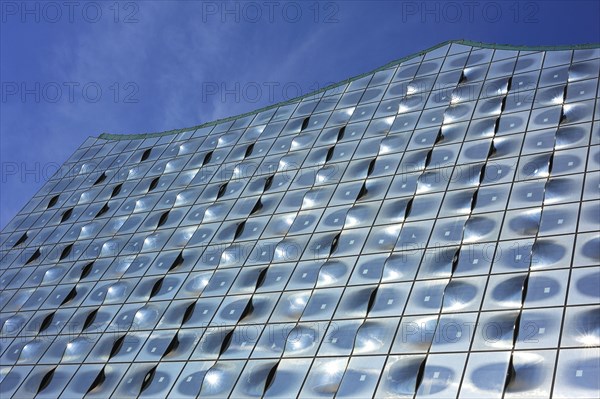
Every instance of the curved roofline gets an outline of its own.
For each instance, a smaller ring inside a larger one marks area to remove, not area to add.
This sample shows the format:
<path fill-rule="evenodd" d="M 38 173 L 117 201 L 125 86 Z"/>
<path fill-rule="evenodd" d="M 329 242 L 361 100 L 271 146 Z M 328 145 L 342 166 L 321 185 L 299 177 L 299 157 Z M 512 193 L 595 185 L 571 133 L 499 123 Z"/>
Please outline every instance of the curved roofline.
<path fill-rule="evenodd" d="M 103 133 L 98 136 L 99 139 L 112 140 L 128 140 L 141 139 L 171 135 L 219 124 L 262 112 L 274 108 L 297 102 L 303 99 L 356 80 L 368 75 L 401 63 L 411 59 L 422 55 L 449 44 L 458 44 L 476 47 L 504 50 L 535 51 L 552 51 L 600 48 L 600 43 L 583 44 L 573 45 L 560 45 L 554 46 L 550 45 L 536 46 L 486 43 L 462 39 L 460 40 L 450 40 L 443 42 L 421 51 L 389 62 L 382 66 L 370 71 L 357 75 L 295 98 L 270 105 L 245 113 L 215 120 L 201 124 L 184 128 L 152 133 L 130 134 L 119 134 Z"/>

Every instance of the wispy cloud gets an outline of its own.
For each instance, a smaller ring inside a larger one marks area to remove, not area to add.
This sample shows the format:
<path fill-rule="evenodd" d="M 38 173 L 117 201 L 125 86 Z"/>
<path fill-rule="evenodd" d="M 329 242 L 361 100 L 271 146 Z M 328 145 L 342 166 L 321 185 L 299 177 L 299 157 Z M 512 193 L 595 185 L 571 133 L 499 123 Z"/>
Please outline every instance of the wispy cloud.
<path fill-rule="evenodd" d="M 525 22 L 523 12 L 516 21 L 508 3 L 498 3 L 504 10 L 502 21 L 492 23 L 483 17 L 479 8 L 473 21 L 458 23 L 446 20 L 432 21 L 437 16 L 403 13 L 403 2 L 332 2 L 339 8 L 335 23 L 323 23 L 324 7 L 316 22 L 312 14 L 315 2 L 302 2 L 305 17 L 295 23 L 281 18 L 282 4 L 274 21 L 269 21 L 264 17 L 258 22 L 217 15 L 207 19 L 203 13 L 206 2 L 196 1 L 139 1 L 138 23 L 114 23 L 109 7 L 114 2 L 103 2 L 105 16 L 99 23 L 87 23 L 79 18 L 74 24 L 66 21 L 58 23 L 23 21 L 17 16 L 0 25 L 0 68 L 2 82 L 79 83 L 75 101 L 66 101 L 66 90 L 60 102 L 21 100 L 20 94 L 2 103 L 0 109 L 0 165 L 16 165 L 20 170 L 15 174 L 4 174 L 0 183 L 0 227 L 7 223 L 44 182 L 43 172 L 21 175 L 41 166 L 62 163 L 89 136 L 103 132 L 130 133 L 167 130 L 196 124 L 249 111 L 366 71 L 453 37 L 500 43 L 531 44 L 567 44 L 597 42 L 600 28 L 596 20 L 600 6 L 597 2 L 575 1 L 567 8 L 559 2 L 540 3 L 536 23 Z M 228 97 L 223 102 L 219 95 L 203 100 L 203 84 L 208 82 L 226 85 L 275 82 L 281 84 L 275 98 L 269 97 L 266 86 L 257 101 L 242 98 L 237 102 Z M 103 90 L 102 100 L 96 102 L 82 100 L 81 85 L 98 82 Z M 124 103 L 123 98 L 132 93 L 123 86 L 133 82 L 138 102 Z M 282 93 L 281 86 L 288 83 L 300 84 L 301 93 Z M 227 2 L 228 8 L 237 3 L 241 8 L 246 2 Z M 561 22 L 561 29 L 556 29 L 556 20 Z M 119 101 L 113 100 L 116 89 Z"/>

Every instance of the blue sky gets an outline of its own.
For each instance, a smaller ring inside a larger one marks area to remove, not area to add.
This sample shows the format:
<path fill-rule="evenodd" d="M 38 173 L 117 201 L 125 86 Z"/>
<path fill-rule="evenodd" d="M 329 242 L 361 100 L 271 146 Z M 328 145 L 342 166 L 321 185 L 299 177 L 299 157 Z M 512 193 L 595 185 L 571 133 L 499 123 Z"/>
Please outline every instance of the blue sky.
<path fill-rule="evenodd" d="M 600 42 L 600 2 L 596 1 L 454 1 L 308 1 L 298 2 L 141 1 L 116 3 L 112 1 L 40 2 L 0 1 L 0 80 L 2 84 L 0 110 L 0 228 L 5 226 L 52 174 L 87 137 L 103 133 L 136 133 L 161 131 L 184 127 L 242 113 L 297 96 L 378 67 L 388 62 L 451 39 L 466 39 L 485 42 L 521 45 L 562 45 Z"/>

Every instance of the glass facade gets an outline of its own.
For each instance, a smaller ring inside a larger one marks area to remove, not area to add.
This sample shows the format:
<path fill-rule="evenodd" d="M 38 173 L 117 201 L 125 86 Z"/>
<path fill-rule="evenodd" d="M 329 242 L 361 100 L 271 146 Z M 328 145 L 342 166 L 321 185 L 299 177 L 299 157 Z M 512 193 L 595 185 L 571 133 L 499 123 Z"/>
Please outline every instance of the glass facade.
<path fill-rule="evenodd" d="M 348 397 L 353 398 L 600 398 L 600 110 L 599 99 L 600 48 L 521 49 L 454 42 L 445 44 L 310 96 L 235 118 L 176 133 L 129 137 L 105 136 L 88 139 L 0 234 L 0 398 L 146 398 Z"/>

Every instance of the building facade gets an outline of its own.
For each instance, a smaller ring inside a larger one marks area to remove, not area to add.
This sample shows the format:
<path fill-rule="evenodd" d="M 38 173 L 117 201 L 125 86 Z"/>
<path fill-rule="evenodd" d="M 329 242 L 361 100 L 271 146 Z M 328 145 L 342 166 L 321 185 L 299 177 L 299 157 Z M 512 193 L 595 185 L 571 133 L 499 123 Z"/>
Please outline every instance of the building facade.
<path fill-rule="evenodd" d="M 103 135 L 88 139 L 0 234 L 0 398 L 258 397 L 447 398 L 600 398 L 600 106 L 599 102 L 600 48 L 592 46 L 565 48 L 522 48 L 457 41 L 447 42 L 311 95 L 233 118 L 178 131 L 134 136 Z"/>

